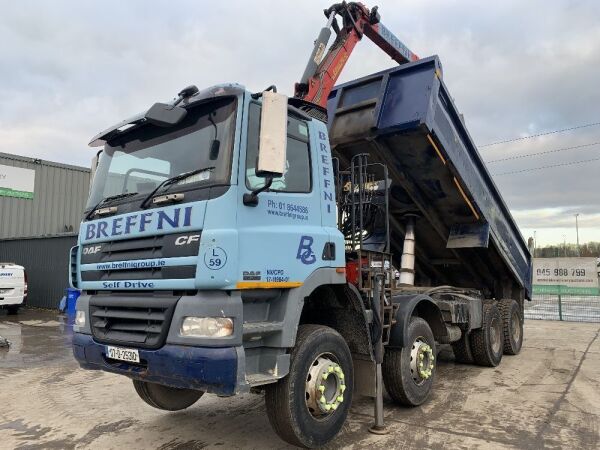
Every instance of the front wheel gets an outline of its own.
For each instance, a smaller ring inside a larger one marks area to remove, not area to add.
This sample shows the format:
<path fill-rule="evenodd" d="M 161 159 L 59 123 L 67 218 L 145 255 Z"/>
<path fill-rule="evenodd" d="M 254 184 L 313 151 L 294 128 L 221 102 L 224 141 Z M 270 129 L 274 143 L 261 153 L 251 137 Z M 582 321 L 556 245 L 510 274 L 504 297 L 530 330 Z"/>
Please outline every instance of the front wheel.
<path fill-rule="evenodd" d="M 133 384 L 137 393 L 142 400 L 151 406 L 158 409 L 170 411 L 176 411 L 185 409 L 194 404 L 205 392 L 189 389 L 176 388 L 134 379 Z"/>
<path fill-rule="evenodd" d="M 291 355 L 291 361 L 289 373 L 286 377 L 273 384 L 266 386 L 265 399 L 268 418 L 275 432 L 287 443 L 302 447 L 313 448 L 322 446 L 335 437 L 344 424 L 352 401 L 353 383 L 353 368 L 351 354 L 346 342 L 338 332 L 328 327 L 319 325 L 301 325 L 298 330 L 296 343 Z"/>
<path fill-rule="evenodd" d="M 400 349 L 394 348 L 388 348 L 385 353 L 382 368 L 383 379 L 387 391 L 394 401 L 406 406 L 417 406 L 425 402 L 431 392 L 435 371 L 436 346 L 433 334 L 427 322 L 419 317 L 412 317 L 408 327 L 408 341 L 406 346 Z"/>

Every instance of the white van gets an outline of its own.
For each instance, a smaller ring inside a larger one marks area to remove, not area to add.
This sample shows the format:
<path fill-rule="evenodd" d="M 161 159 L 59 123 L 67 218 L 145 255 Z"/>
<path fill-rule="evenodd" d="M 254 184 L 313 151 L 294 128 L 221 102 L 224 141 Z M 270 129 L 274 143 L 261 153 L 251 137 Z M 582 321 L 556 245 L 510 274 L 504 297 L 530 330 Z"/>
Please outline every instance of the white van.
<path fill-rule="evenodd" d="M 9 315 L 17 314 L 19 307 L 25 303 L 27 295 L 27 276 L 24 267 L 11 263 L 4 263 L 0 262 L 0 307 L 7 309 Z"/>

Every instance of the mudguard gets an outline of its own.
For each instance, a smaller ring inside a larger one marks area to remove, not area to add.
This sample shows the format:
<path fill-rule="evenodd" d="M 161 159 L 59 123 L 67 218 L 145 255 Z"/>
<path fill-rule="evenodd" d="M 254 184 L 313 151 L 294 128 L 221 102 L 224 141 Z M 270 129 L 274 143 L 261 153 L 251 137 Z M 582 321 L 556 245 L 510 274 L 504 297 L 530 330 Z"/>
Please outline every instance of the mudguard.
<path fill-rule="evenodd" d="M 422 294 L 414 294 L 412 295 L 397 295 L 392 297 L 392 302 L 399 305 L 395 317 L 396 322 L 392 327 L 388 347 L 394 347 L 399 348 L 408 345 L 408 326 L 413 315 L 417 315 L 427 321 L 437 341 L 448 335 L 441 311 L 435 302 L 429 296 Z"/>

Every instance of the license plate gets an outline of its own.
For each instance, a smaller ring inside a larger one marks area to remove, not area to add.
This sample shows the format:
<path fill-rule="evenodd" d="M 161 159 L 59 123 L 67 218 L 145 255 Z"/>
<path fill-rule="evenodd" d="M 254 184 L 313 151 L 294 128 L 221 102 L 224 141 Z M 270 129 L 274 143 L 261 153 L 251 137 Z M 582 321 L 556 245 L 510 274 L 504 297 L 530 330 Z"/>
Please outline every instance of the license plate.
<path fill-rule="evenodd" d="M 139 357 L 139 353 L 137 349 L 130 349 L 108 346 L 107 347 L 107 352 L 106 356 L 111 359 L 121 360 L 122 361 L 139 363 L 140 361 Z"/>

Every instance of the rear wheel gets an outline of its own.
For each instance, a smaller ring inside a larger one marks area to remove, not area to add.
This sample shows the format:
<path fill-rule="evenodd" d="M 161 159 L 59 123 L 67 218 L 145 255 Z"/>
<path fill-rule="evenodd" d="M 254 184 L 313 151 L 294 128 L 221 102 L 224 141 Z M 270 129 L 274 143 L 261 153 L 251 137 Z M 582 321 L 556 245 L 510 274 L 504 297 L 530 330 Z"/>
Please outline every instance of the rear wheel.
<path fill-rule="evenodd" d="M 468 364 L 473 364 L 474 362 L 473 354 L 472 354 L 470 342 L 470 332 L 464 331 L 464 329 L 461 338 L 457 341 L 452 343 L 453 352 L 455 356 L 455 361 L 459 363 Z"/>
<path fill-rule="evenodd" d="M 139 397 L 152 407 L 163 410 L 174 411 L 185 409 L 194 404 L 205 392 L 189 389 L 184 389 L 171 387 L 139 380 L 133 380 L 133 385 Z"/>
<path fill-rule="evenodd" d="M 471 348 L 475 363 L 482 366 L 494 367 L 498 365 L 501 361 L 503 353 L 503 336 L 502 318 L 500 312 L 495 302 L 484 302 L 483 311 L 483 320 L 482 327 L 471 332 Z"/>
<path fill-rule="evenodd" d="M 503 353 L 509 355 L 517 355 L 521 349 L 523 341 L 523 322 L 518 303 L 514 300 L 510 299 L 504 299 L 499 302 L 499 306 L 502 318 L 503 330 Z"/>
<path fill-rule="evenodd" d="M 9 305 L 11 306 L 7 306 L 7 314 L 10 315 L 15 315 L 17 314 L 20 307 L 20 305 Z"/>
<path fill-rule="evenodd" d="M 388 348 L 385 353 L 382 368 L 382 373 L 385 386 L 389 394 L 395 402 L 408 406 L 416 406 L 422 404 L 428 397 L 432 388 L 435 371 L 436 346 L 433 334 L 427 322 L 419 317 L 412 317 L 408 327 L 408 342 L 406 346 L 400 349 L 394 348 Z"/>
<path fill-rule="evenodd" d="M 276 383 L 266 386 L 265 399 L 268 418 L 275 432 L 286 442 L 298 446 L 311 448 L 323 446 L 337 435 L 345 421 L 352 401 L 353 381 L 353 369 L 350 351 L 345 341 L 338 332 L 328 327 L 319 325 L 301 325 L 298 330 L 296 343 L 291 354 L 290 370 L 287 376 Z"/>

